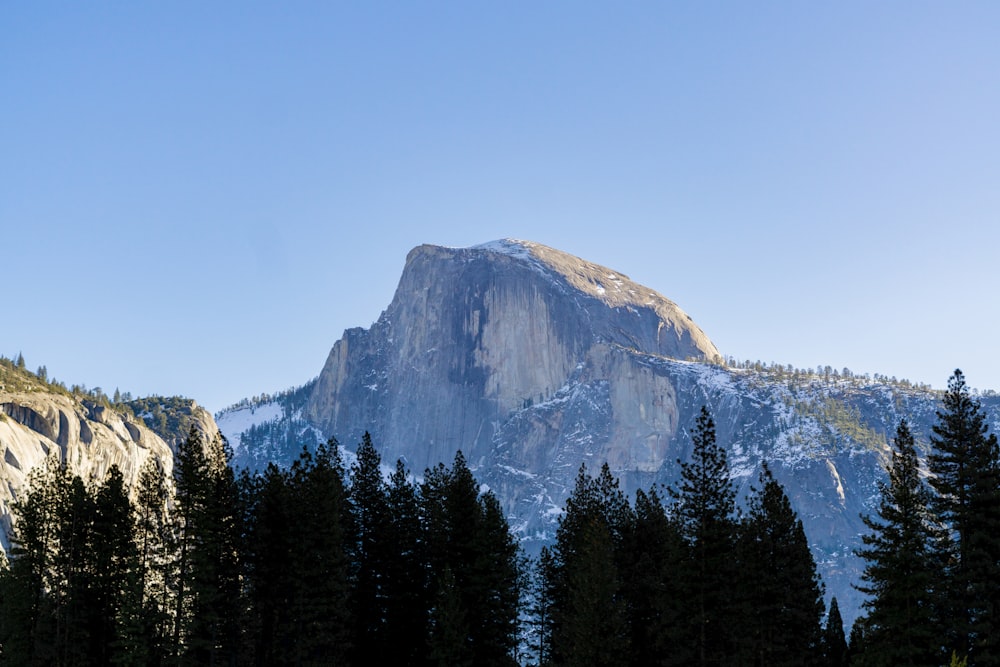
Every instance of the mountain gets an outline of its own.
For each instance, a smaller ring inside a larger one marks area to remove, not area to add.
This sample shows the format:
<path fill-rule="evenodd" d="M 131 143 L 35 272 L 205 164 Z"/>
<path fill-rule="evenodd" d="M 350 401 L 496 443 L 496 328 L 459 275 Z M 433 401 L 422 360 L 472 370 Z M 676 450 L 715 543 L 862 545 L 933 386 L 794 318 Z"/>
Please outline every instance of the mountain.
<path fill-rule="evenodd" d="M 174 397 L 155 397 L 114 404 L 99 392 L 71 391 L 59 384 L 51 383 L 5 359 L 0 359 L 0 526 L 0 547 L 5 553 L 10 547 L 11 508 L 32 469 L 49 457 L 56 457 L 85 480 L 102 480 L 112 465 L 117 465 L 129 486 L 135 483 L 144 464 L 150 458 L 158 460 L 169 476 L 173 467 L 173 453 L 193 425 L 206 434 L 216 434 L 218 430 L 212 415 L 189 399 Z"/>
<path fill-rule="evenodd" d="M 609 411 L 603 440 L 609 460 L 654 471 L 663 463 L 664 437 L 676 429 L 677 417 L 671 388 L 632 361 L 630 349 L 675 359 L 719 357 L 715 346 L 684 312 L 666 298 L 629 280 L 627 276 L 534 243 L 503 241 L 467 249 L 420 246 L 409 253 L 394 300 L 370 330 L 350 329 L 333 348 L 304 408 L 303 416 L 325 432 L 353 442 L 368 429 L 392 459 L 403 457 L 416 470 L 450 459 L 459 445 L 471 463 L 484 463 L 495 455 L 498 434 L 515 426 L 524 446 L 541 455 L 536 465 L 552 457 L 535 444 L 551 440 L 551 426 L 509 423 L 512 416 L 531 406 L 565 400 L 564 390 L 575 382 L 597 388 L 605 378 L 616 378 L 605 402 Z"/>
<path fill-rule="evenodd" d="M 745 495 L 767 460 L 801 516 L 829 595 L 836 595 L 847 624 L 856 616 L 862 598 L 850 585 L 857 582 L 861 565 L 854 552 L 865 529 L 859 516 L 872 510 L 889 455 L 888 439 L 904 415 L 925 449 L 939 396 L 928 388 L 826 368 L 807 372 L 785 367 L 727 363 L 705 333 L 672 301 L 620 273 L 533 242 L 505 240 L 463 249 L 422 245 L 409 253 L 393 301 L 371 327 L 350 329 L 335 343 L 318 378 L 299 389 L 239 405 L 218 415 L 220 426 L 234 444 L 237 465 L 260 467 L 270 460 L 289 462 L 302 446 L 333 435 L 351 449 L 368 430 L 387 464 L 402 459 L 414 473 L 451 459 L 460 448 L 479 479 L 497 493 L 512 524 L 530 549 L 548 541 L 581 463 L 594 470 L 607 461 L 627 492 L 676 481 L 691 448 L 689 433 L 702 405 L 707 405 L 715 418 L 719 443 L 728 449 L 732 476 Z M 981 397 L 994 426 L 1000 416 L 1000 402 L 994 394 Z"/>

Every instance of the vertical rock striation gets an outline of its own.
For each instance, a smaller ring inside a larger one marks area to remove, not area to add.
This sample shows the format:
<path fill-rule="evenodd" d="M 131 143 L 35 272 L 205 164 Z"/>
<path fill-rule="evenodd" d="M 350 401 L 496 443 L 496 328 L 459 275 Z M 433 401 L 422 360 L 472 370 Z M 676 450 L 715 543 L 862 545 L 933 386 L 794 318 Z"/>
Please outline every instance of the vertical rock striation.
<path fill-rule="evenodd" d="M 402 457 L 416 472 L 450 458 L 459 447 L 474 466 L 494 458 L 498 436 L 515 430 L 522 443 L 537 443 L 526 459 L 536 460 L 572 415 L 557 409 L 543 422 L 525 424 L 519 417 L 526 408 L 550 403 L 572 407 L 567 388 L 584 383 L 602 395 L 603 406 L 593 406 L 602 416 L 600 454 L 617 466 L 650 472 L 660 468 L 678 424 L 674 389 L 669 379 L 634 361 L 629 349 L 669 358 L 711 360 L 720 356 L 711 341 L 675 303 L 619 273 L 536 243 L 506 240 L 464 249 L 422 245 L 409 253 L 393 302 L 369 330 L 351 329 L 335 344 L 307 404 L 304 415 L 325 432 L 351 443 L 369 429 L 389 460 Z"/>
<path fill-rule="evenodd" d="M 29 473 L 48 458 L 54 458 L 68 466 L 69 470 L 89 482 L 103 480 L 113 464 L 120 469 L 127 485 L 134 487 L 144 464 L 150 458 L 157 459 L 169 477 L 172 473 L 174 448 L 187 434 L 157 434 L 141 419 L 63 392 L 50 391 L 40 382 L 23 379 L 19 389 L 13 391 L 0 387 L 0 548 L 6 552 L 10 549 L 11 510 L 14 502 L 25 486 Z M 211 414 L 188 400 L 183 421 L 194 425 L 207 435 L 214 436 L 218 429 Z"/>

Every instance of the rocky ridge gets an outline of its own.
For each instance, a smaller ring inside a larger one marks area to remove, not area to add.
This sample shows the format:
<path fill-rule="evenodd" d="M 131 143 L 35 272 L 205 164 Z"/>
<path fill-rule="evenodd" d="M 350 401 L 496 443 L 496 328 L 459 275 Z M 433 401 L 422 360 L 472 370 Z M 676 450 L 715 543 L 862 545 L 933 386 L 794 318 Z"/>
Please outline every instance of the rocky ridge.
<path fill-rule="evenodd" d="M 219 431 L 211 414 L 188 399 L 159 399 L 170 403 L 162 412 L 156 399 L 142 399 L 141 405 L 156 405 L 157 414 L 164 414 L 163 420 L 154 421 L 152 413 L 140 412 L 136 415 L 88 396 L 74 394 L 46 384 L 32 374 L 9 365 L 0 369 L 0 518 L 0 548 L 6 552 L 10 549 L 11 507 L 24 488 L 30 471 L 51 456 L 66 463 L 70 471 L 89 481 L 102 480 L 112 465 L 118 465 L 128 485 L 133 487 L 147 459 L 156 459 L 169 476 L 173 467 L 173 452 L 192 424 L 206 434 L 214 434 Z M 169 422 L 176 429 L 172 431 L 159 427 Z"/>

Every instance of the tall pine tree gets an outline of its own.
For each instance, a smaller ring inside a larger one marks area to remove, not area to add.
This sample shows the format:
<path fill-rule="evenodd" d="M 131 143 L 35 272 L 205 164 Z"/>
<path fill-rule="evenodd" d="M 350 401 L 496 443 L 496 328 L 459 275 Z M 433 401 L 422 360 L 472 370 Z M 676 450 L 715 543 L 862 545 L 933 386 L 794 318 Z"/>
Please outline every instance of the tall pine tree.
<path fill-rule="evenodd" d="M 149 458 L 141 470 L 135 494 L 134 514 L 138 568 L 136 574 L 129 583 L 129 589 L 123 613 L 129 639 L 123 649 L 123 663 L 155 667 L 162 664 L 169 654 L 168 647 L 170 636 L 171 589 L 174 540 L 168 507 L 171 491 L 164 469 L 159 461 Z"/>
<path fill-rule="evenodd" d="M 213 665 L 228 664 L 236 660 L 240 647 L 239 622 L 241 615 L 238 550 L 242 529 L 239 525 L 238 492 L 233 471 L 229 466 L 230 453 L 223 437 L 217 436 L 206 444 L 199 430 L 192 427 L 188 437 L 179 449 L 175 471 L 180 538 L 178 558 L 174 645 L 181 664 Z"/>
<path fill-rule="evenodd" d="M 967 655 L 973 667 L 1000 665 L 1000 513 L 1000 450 L 995 434 L 990 434 L 981 405 L 972 395 L 960 370 L 956 370 L 950 379 L 931 439 L 934 450 L 929 458 L 932 485 L 937 493 L 934 505 L 938 519 L 950 529 L 950 543 L 946 551 L 948 566 L 943 612 L 949 629 L 947 639 L 960 656 Z"/>
<path fill-rule="evenodd" d="M 831 600 L 827 621 L 823 634 L 823 657 L 822 666 L 827 667 L 847 667 L 850 662 L 849 651 L 843 628 L 843 620 L 839 610 L 839 604 L 835 596 Z"/>
<path fill-rule="evenodd" d="M 683 577 L 689 552 L 675 520 L 668 516 L 656 488 L 647 492 L 637 491 L 632 529 L 621 549 L 621 555 L 624 559 L 621 572 L 622 587 L 627 610 L 632 662 L 638 665 L 688 665 L 693 658 L 693 647 L 686 643 L 683 633 Z"/>
<path fill-rule="evenodd" d="M 702 408 L 691 436 L 693 448 L 690 461 L 681 463 L 681 479 L 679 488 L 672 490 L 679 527 L 690 549 L 690 566 L 685 576 L 687 609 L 685 615 L 688 633 L 687 641 L 694 649 L 693 664 L 700 665 L 728 664 L 737 654 L 740 637 L 734 631 L 741 627 L 739 608 L 744 603 L 736 586 L 739 578 L 738 565 L 734 557 L 737 531 L 735 492 L 730 478 L 725 450 L 716 443 L 715 424 L 706 406 Z"/>
<path fill-rule="evenodd" d="M 336 439 L 318 446 L 314 457 L 305 457 L 306 463 L 292 470 L 293 498 L 296 518 L 294 536 L 294 595 L 291 601 L 292 617 L 295 621 L 292 663 L 305 665 L 348 664 L 352 648 L 353 611 L 350 590 L 351 562 L 355 540 L 354 523 L 347 496 L 346 475 Z"/>
<path fill-rule="evenodd" d="M 581 467 L 556 533 L 556 542 L 542 560 L 543 593 L 548 622 L 542 629 L 543 654 L 555 665 L 625 665 L 629 658 L 629 637 L 626 605 L 615 545 L 627 506 L 622 499 L 605 466 L 598 480 L 587 475 L 585 465 Z"/>
<path fill-rule="evenodd" d="M 387 562 L 393 548 L 389 534 L 390 521 L 385 484 L 381 470 L 381 458 L 371 440 L 369 433 L 365 432 L 357 451 L 357 460 L 351 471 L 349 497 L 355 521 L 356 537 L 354 578 L 355 664 L 365 661 L 384 662 L 383 654 L 391 643 L 386 633 L 387 604 L 385 586 Z"/>
<path fill-rule="evenodd" d="M 424 565 L 426 551 L 422 532 L 418 494 L 402 462 L 397 460 L 396 469 L 390 479 L 387 491 L 387 501 L 389 521 L 389 541 L 393 547 L 393 556 L 386 561 L 384 588 L 386 601 L 385 633 L 392 639 L 385 648 L 386 664 L 404 664 L 416 667 L 425 663 L 427 652 L 428 620 L 428 584 Z"/>
<path fill-rule="evenodd" d="M 279 664 L 296 638 L 293 631 L 295 625 L 291 601 L 297 586 L 295 576 L 297 572 L 296 511 L 289 471 L 279 468 L 273 463 L 267 466 L 263 473 L 255 476 L 243 475 L 240 479 L 241 504 L 246 511 L 247 537 L 244 543 L 245 588 L 250 605 L 249 626 L 252 648 L 249 652 L 254 665 Z M 294 466 L 301 465 L 301 458 Z"/>
<path fill-rule="evenodd" d="M 476 665 L 513 665 L 517 642 L 520 593 L 523 575 L 519 548 L 492 494 L 480 495 L 479 486 L 467 465 L 463 454 L 458 451 L 450 470 L 441 465 L 425 472 L 425 479 L 420 491 L 427 546 L 427 571 L 433 598 L 449 606 L 448 619 L 461 619 L 467 629 L 462 646 L 440 647 L 439 642 L 454 639 L 454 633 L 431 632 L 431 655 L 469 655 Z M 440 629 L 441 607 L 431 612 L 432 627 Z M 443 577 L 446 571 L 454 584 Z"/>
<path fill-rule="evenodd" d="M 749 513 L 743 524 L 740 554 L 742 558 L 741 588 L 746 590 L 750 622 L 745 633 L 745 643 L 740 649 L 753 665 L 772 667 L 814 665 L 819 662 L 822 652 L 822 620 L 823 611 L 822 588 L 804 530 L 783 489 L 765 462 L 760 478 L 760 486 L 749 499 Z"/>
<path fill-rule="evenodd" d="M 941 664 L 947 656 L 942 651 L 943 630 L 935 603 L 935 590 L 944 577 L 938 550 L 941 536 L 930 510 L 932 495 L 921 476 L 914 438 L 906 421 L 902 420 L 897 427 L 888 484 L 880 483 L 881 497 L 875 517 L 864 516 L 864 523 L 872 532 L 861 537 L 865 546 L 857 552 L 866 562 L 859 590 L 869 595 L 863 606 L 867 613 L 864 652 L 859 661 L 865 665 L 900 665 L 932 667 Z"/>
<path fill-rule="evenodd" d="M 52 593 L 57 583 L 55 566 L 60 547 L 59 543 L 61 518 L 68 500 L 71 476 L 54 456 L 29 472 L 26 489 L 12 507 L 17 520 L 13 527 L 11 560 L 4 578 L 4 598 L 0 613 L 0 642 L 3 648 L 3 664 L 18 665 L 50 664 L 56 660 L 56 600 Z"/>

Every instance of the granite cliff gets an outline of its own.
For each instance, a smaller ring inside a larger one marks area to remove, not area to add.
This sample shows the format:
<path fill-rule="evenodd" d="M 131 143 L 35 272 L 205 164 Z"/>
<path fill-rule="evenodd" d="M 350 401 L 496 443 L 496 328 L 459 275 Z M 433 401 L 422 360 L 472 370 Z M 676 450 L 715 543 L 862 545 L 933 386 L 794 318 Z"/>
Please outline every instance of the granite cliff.
<path fill-rule="evenodd" d="M 173 470 L 173 451 L 193 425 L 204 433 L 213 435 L 219 431 L 211 414 L 189 399 L 170 398 L 142 399 L 131 405 L 114 406 L 94 396 L 70 392 L 41 380 L 34 375 L 5 361 L 0 370 L 0 531 L 0 549 L 6 552 L 10 548 L 11 508 L 32 469 L 51 457 L 66 463 L 70 471 L 89 481 L 102 480 L 112 465 L 118 465 L 128 486 L 134 485 L 145 462 L 151 458 L 157 459 L 169 475 Z"/>
<path fill-rule="evenodd" d="M 625 275 L 538 244 L 506 240 L 467 249 L 420 246 L 409 253 L 394 300 L 371 329 L 350 329 L 334 346 L 304 409 L 304 417 L 323 431 L 350 442 L 367 430 L 385 447 L 388 459 L 403 457 L 416 471 L 452 458 L 458 446 L 475 466 L 493 458 L 497 439 L 524 409 L 558 399 L 575 381 L 607 385 L 607 416 L 601 454 L 618 466 L 653 472 L 661 467 L 678 423 L 675 393 L 670 383 L 633 359 L 630 349 L 668 358 L 710 360 L 720 357 L 713 343 L 678 306 L 656 292 L 631 282 Z M 551 441 L 552 423 L 517 426 L 525 447 L 548 459 L 536 444 Z"/>
<path fill-rule="evenodd" d="M 702 405 L 708 406 L 715 418 L 719 443 L 727 448 L 732 476 L 741 493 L 749 492 L 765 460 L 784 486 L 802 520 L 829 595 L 837 595 L 847 624 L 856 616 L 862 598 L 855 589 L 861 565 L 854 552 L 865 529 L 859 517 L 873 508 L 889 455 L 889 441 L 900 418 L 908 418 L 921 447 L 925 448 L 940 396 L 927 388 L 846 371 L 799 371 L 781 366 L 727 365 L 703 331 L 673 302 L 618 272 L 531 242 L 505 240 L 465 249 L 420 246 L 409 253 L 394 300 L 369 329 L 349 329 L 334 345 L 319 378 L 280 397 L 220 413 L 220 425 L 235 447 L 237 464 L 258 467 L 270 460 L 289 463 L 303 443 L 335 435 L 350 450 L 368 430 L 389 465 L 401 458 L 415 475 L 462 450 L 480 481 L 494 490 L 529 550 L 550 539 L 581 463 L 594 470 L 607 461 L 628 493 L 657 484 L 674 484 L 690 451 L 689 431 Z M 992 394 L 981 397 L 995 429 L 1000 418 L 1000 400 Z"/>

